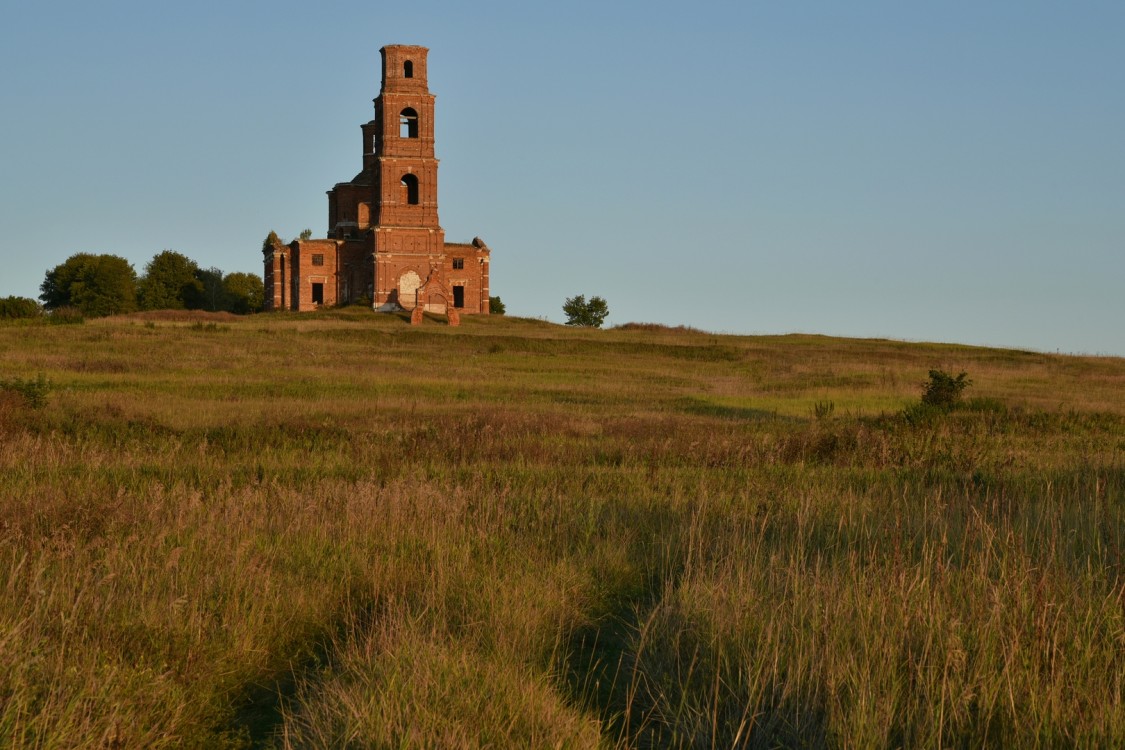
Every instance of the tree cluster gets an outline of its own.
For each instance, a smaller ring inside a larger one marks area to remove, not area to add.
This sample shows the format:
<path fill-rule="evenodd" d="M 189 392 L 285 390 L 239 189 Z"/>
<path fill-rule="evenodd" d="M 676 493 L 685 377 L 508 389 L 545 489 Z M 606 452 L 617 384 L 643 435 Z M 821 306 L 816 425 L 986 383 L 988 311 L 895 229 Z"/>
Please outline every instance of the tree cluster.
<path fill-rule="evenodd" d="M 97 317 L 143 310 L 174 309 L 199 309 L 211 311 L 225 311 L 244 314 L 261 309 L 264 299 L 264 284 L 258 275 L 238 272 L 225 274 L 218 268 L 200 268 L 195 261 L 177 252 L 166 250 L 154 255 L 139 278 L 129 261 L 116 255 L 79 253 L 47 272 L 40 289 L 44 308 L 50 311 L 74 307 L 87 317 Z"/>

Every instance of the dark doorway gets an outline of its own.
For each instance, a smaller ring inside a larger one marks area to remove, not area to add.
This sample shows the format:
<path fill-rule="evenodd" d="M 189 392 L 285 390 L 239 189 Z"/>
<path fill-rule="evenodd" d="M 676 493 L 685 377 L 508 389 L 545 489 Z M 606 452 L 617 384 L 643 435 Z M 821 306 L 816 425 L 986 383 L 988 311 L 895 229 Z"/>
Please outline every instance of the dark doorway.
<path fill-rule="evenodd" d="M 464 307 L 464 286 L 453 286 L 453 306 L 460 309 Z"/>
<path fill-rule="evenodd" d="M 312 283 L 312 302 L 318 305 L 322 305 L 324 302 L 323 283 Z"/>

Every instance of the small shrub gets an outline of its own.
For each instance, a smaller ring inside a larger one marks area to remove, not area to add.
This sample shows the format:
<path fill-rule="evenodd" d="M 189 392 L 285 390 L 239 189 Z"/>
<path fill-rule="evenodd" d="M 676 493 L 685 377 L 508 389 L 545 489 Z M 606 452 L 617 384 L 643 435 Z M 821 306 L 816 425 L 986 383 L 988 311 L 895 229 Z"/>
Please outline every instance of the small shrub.
<path fill-rule="evenodd" d="M 829 400 L 827 401 L 819 401 L 814 404 L 813 409 L 813 414 L 816 420 L 821 421 L 827 420 L 833 415 L 835 407 L 833 402 Z"/>
<path fill-rule="evenodd" d="M 281 244 L 281 241 L 275 231 L 271 230 L 267 236 L 263 241 L 262 246 L 262 253 L 267 256 L 273 251 L 274 247 Z"/>
<path fill-rule="evenodd" d="M 955 377 L 942 370 L 929 370 L 929 381 L 923 384 L 922 404 L 946 410 L 952 409 L 960 400 L 962 392 L 973 382 L 967 378 L 967 373 L 962 372 Z"/>
<path fill-rule="evenodd" d="M 506 307 L 499 296 L 489 296 L 489 312 L 493 315 L 504 315 L 506 311 Z"/>
<path fill-rule="evenodd" d="M 29 408 L 40 409 L 46 406 L 48 394 L 52 387 L 50 382 L 42 372 L 34 379 L 11 378 L 0 381 L 0 391 L 6 391 L 16 393 L 22 397 Z"/>

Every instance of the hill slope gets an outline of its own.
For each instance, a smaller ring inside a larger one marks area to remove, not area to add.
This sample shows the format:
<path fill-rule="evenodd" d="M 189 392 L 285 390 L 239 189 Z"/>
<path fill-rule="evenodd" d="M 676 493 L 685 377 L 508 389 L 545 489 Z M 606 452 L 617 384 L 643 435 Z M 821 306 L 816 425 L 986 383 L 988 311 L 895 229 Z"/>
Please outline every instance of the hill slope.
<path fill-rule="evenodd" d="M 126 318 L 69 326 L 0 326 L 0 632 L 0 745 L 209 746 L 757 746 L 1118 745 L 1125 742 L 1125 361 L 950 346 L 804 336 L 733 337 L 670 329 L 587 331 L 525 320 L 467 318 L 459 329 L 346 310 L 218 322 Z M 931 367 L 971 375 L 966 406 L 947 414 L 910 410 Z M 38 391 L 47 403 L 36 409 L 23 395 Z"/>

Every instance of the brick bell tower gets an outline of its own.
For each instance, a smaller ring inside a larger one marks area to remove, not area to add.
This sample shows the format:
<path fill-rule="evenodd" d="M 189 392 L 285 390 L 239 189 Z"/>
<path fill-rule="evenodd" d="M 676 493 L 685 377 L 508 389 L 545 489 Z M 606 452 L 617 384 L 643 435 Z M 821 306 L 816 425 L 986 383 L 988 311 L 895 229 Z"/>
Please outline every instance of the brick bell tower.
<path fill-rule="evenodd" d="M 444 266 L 444 232 L 440 226 L 438 214 L 438 160 L 435 156 L 434 122 L 435 96 L 429 91 L 427 73 L 427 48 L 419 46 L 389 45 L 381 49 L 382 75 L 380 95 L 374 100 L 375 118 L 363 127 L 371 153 L 369 158 L 373 184 L 372 205 L 374 209 L 375 300 L 376 306 L 398 306 L 412 310 L 418 302 L 412 296 L 428 276 L 430 265 Z"/>
<path fill-rule="evenodd" d="M 434 120 L 435 98 L 428 88 L 426 47 L 411 45 L 388 45 L 381 49 L 382 69 L 380 94 L 374 99 L 374 118 L 361 126 L 363 141 L 363 169 L 352 180 L 336 184 L 328 193 L 328 239 L 295 240 L 287 247 L 280 244 L 262 250 L 266 256 L 267 309 L 309 310 L 325 304 L 345 304 L 366 296 L 376 310 L 414 310 L 412 318 L 420 321 L 422 312 L 447 313 L 452 324 L 460 313 L 489 314 L 489 249 L 479 238 L 470 243 L 446 243 L 438 216 L 438 160 L 435 156 Z"/>
<path fill-rule="evenodd" d="M 417 228 L 440 233 L 437 208 L 437 181 L 438 161 L 435 157 L 434 121 L 435 97 L 427 88 L 427 49 L 419 46 L 394 45 L 382 48 L 382 82 L 380 94 L 374 101 L 376 118 L 365 126 L 372 152 L 375 181 L 375 202 L 378 207 L 375 223 L 379 225 Z"/>

